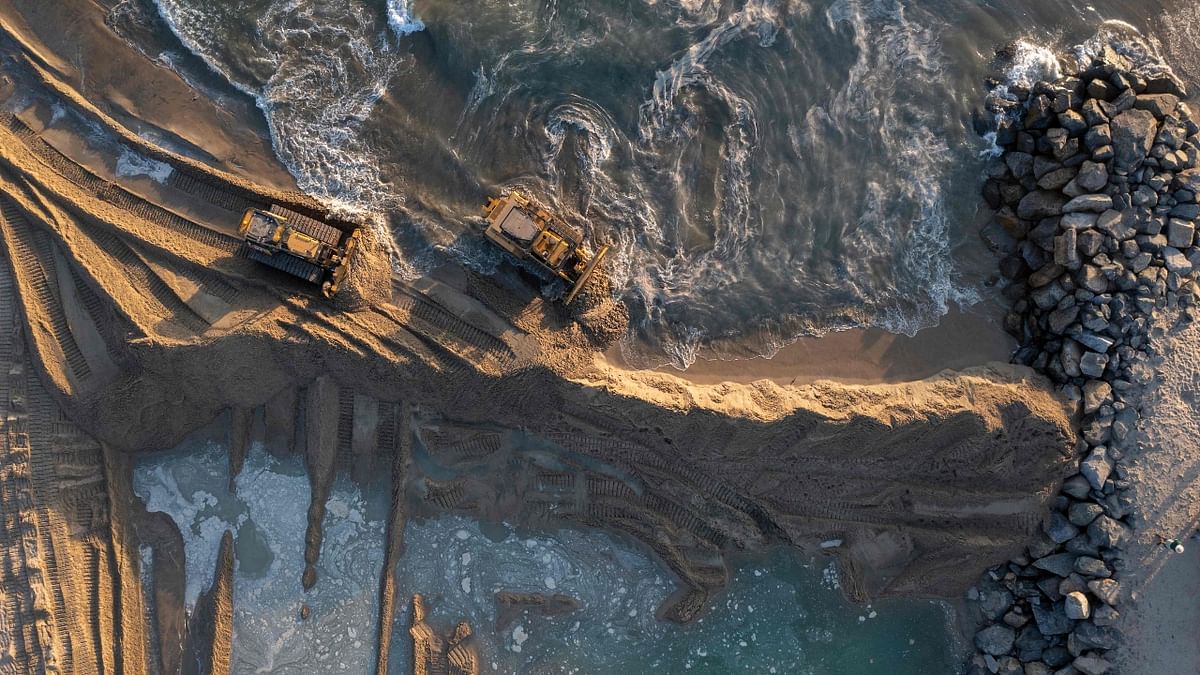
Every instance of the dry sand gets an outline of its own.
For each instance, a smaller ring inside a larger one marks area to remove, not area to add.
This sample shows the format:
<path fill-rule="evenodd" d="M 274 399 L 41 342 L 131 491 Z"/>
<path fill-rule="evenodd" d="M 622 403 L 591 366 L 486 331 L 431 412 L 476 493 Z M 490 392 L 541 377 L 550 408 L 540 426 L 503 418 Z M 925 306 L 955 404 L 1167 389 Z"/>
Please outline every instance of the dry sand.
<path fill-rule="evenodd" d="M 34 615 L 46 617 L 15 639 L 27 664 L 70 663 L 73 671 L 149 672 L 184 659 L 182 606 L 180 547 L 169 523 L 128 511 L 129 461 L 91 481 L 121 500 L 110 511 L 83 507 L 62 473 L 105 464 L 63 447 L 70 429 L 99 458 L 97 439 L 113 457 L 173 444 L 231 408 L 239 423 L 235 446 L 266 439 L 273 452 L 303 452 L 314 485 L 307 559 L 319 552 L 321 499 L 335 470 L 365 476 L 389 468 L 399 484 L 389 529 L 389 561 L 400 559 L 405 514 L 449 511 L 540 526 L 601 527 L 625 533 L 653 551 L 677 576 L 681 590 L 660 612 L 683 622 L 700 615 L 727 581 L 725 554 L 784 544 L 811 551 L 824 539 L 843 539 L 837 551 L 852 595 L 859 598 L 893 595 L 956 596 L 986 567 L 1015 555 L 1036 528 L 1071 457 L 1073 435 L 1062 407 L 1030 370 L 1001 364 L 933 375 L 943 366 L 976 366 L 1008 349 L 1006 341 L 988 338 L 978 356 L 949 328 L 910 341 L 866 332 L 794 345 L 776 361 L 737 366 L 741 378 L 696 368 L 689 377 L 626 369 L 602 357 L 626 329 L 624 309 L 596 288 L 568 312 L 526 287 L 507 287 L 460 269 L 445 269 L 411 284 L 389 280 L 382 244 L 370 238 L 349 285 L 350 307 L 323 301 L 303 285 L 239 257 L 231 231 L 242 208 L 278 203 L 320 217 L 322 208 L 302 195 L 252 184 L 234 173 L 288 190 L 261 141 L 243 135 L 256 127 L 228 123 L 231 111 L 198 105 L 179 117 L 187 86 L 105 36 L 99 8 L 79 1 L 43 6 L 21 2 L 1 9 L 9 67 L 14 117 L 0 118 L 0 183 L 4 248 L 0 320 L 20 327 L 14 347 L 1 350 L 29 393 L 7 398 L 10 415 L 29 414 L 29 439 L 9 434 L 10 452 L 38 488 L 20 510 L 39 520 L 35 560 L 9 546 L 14 607 L 4 606 L 8 626 Z M 83 48 L 113 50 L 115 66 L 154 78 L 160 98 L 129 90 L 54 56 L 73 46 L 50 34 L 68 15 L 76 20 Z M 215 575 L 208 643 L 185 647 L 215 664 L 228 657 L 228 572 L 222 566 Z M 166 182 L 116 176 L 112 150 L 120 145 L 170 166 Z M 406 467 L 405 444 L 414 436 L 454 478 L 435 480 Z M 144 123 L 194 143 L 189 159 L 146 141 L 125 127 Z M 512 444 L 498 429 L 521 427 L 554 446 L 554 459 Z M 69 106 L 104 132 L 84 135 L 69 116 L 52 123 L 50 103 Z M 141 592 L 138 545 L 153 550 L 153 593 Z M 380 593 L 385 623 L 400 593 L 385 574 Z M 836 376 L 875 384 L 812 382 L 832 360 Z M 262 416 L 262 428 L 246 433 L 244 421 Z M 469 666 L 467 648 L 446 656 Z M 216 150 L 199 152 L 211 133 Z"/>

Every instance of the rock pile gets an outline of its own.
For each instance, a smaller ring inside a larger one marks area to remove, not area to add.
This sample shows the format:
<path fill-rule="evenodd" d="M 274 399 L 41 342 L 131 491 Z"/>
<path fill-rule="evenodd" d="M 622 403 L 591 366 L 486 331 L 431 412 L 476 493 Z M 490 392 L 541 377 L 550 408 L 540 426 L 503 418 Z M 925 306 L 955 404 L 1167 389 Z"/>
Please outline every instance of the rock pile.
<path fill-rule="evenodd" d="M 1122 544 L 1131 529 L 1131 495 L 1121 460 L 1133 446 L 1142 395 L 1153 379 L 1149 336 L 1155 309 L 1192 303 L 1194 270 L 1200 270 L 1200 253 L 1195 230 L 1200 211 L 1200 129 L 1186 103 L 1184 86 L 1168 72 L 1142 73 L 1113 48 L 1106 48 L 1083 69 L 1053 82 L 994 90 L 987 104 L 999 116 L 994 139 L 1003 152 L 990 164 L 983 195 L 996 216 L 981 232 L 989 247 L 1001 256 L 1000 273 L 1009 281 L 1004 293 L 1013 303 L 1004 325 L 1021 343 L 1013 359 L 1049 375 L 1075 410 L 1079 424 L 1079 472 L 1066 480 L 1039 537 L 1020 557 L 990 571 L 971 594 L 986 626 L 975 635 L 977 651 L 967 669 L 972 673 L 1104 675 L 1113 669 L 1104 653 L 1117 645 Z"/>

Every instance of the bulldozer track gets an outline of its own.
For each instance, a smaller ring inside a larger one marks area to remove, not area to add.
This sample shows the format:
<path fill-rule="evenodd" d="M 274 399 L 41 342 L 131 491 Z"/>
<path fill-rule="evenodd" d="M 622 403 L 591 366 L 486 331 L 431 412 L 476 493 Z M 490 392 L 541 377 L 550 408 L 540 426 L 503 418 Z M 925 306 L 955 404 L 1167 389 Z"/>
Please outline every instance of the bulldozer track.
<path fill-rule="evenodd" d="M 283 217 L 286 221 L 296 229 L 333 247 L 340 247 L 343 231 L 309 217 L 295 212 L 278 205 L 274 204 L 270 207 L 269 212 Z"/>
<path fill-rule="evenodd" d="M 307 280 L 313 283 L 320 283 L 325 271 L 315 265 L 295 256 L 282 254 L 278 255 L 268 255 L 243 244 L 237 251 L 237 255 L 258 262 L 296 277 Z"/>
<path fill-rule="evenodd" d="M 63 154 L 40 137 L 16 117 L 8 115 L 7 126 L 46 165 L 61 176 L 79 187 L 92 193 L 98 198 L 145 220 L 164 227 L 215 249 L 232 254 L 240 243 L 239 239 L 194 222 L 138 196 L 119 186 L 98 176 Z M 173 171 L 171 175 L 175 176 L 179 171 Z"/>
<path fill-rule="evenodd" d="M 516 355 L 505 342 L 442 308 L 427 301 L 408 294 L 399 294 L 393 300 L 393 304 L 436 330 L 446 337 L 456 342 L 462 343 L 480 350 L 497 366 L 503 368 L 515 361 Z"/>
<path fill-rule="evenodd" d="M 337 399 L 338 403 L 336 464 L 341 467 L 348 468 L 352 465 L 353 460 L 352 455 L 354 415 L 354 390 L 344 387 L 338 387 Z"/>
<path fill-rule="evenodd" d="M 178 321 L 187 329 L 197 333 L 204 333 L 210 325 L 181 300 L 171 287 L 148 266 L 134 250 L 114 235 L 104 230 L 90 232 L 100 247 L 122 263 L 125 271 L 134 281 L 136 285 L 146 290 L 173 315 L 172 319 Z"/>
<path fill-rule="evenodd" d="M 50 251 L 51 244 L 44 234 L 33 229 L 14 203 L 8 197 L 0 197 L 0 212 L 7 225 L 9 235 L 8 242 L 18 263 L 29 272 L 36 301 L 49 313 L 49 329 L 64 355 L 69 369 L 77 380 L 85 380 L 91 376 L 91 370 L 70 329 L 63 306 L 55 295 L 51 285 L 54 279 L 53 273 L 43 264 L 43 260 L 53 265 L 53 257 Z M 32 247 L 27 237 L 34 240 Z"/>
<path fill-rule="evenodd" d="M 167 185 L 189 194 L 214 205 L 232 212 L 240 214 L 248 209 L 263 205 L 244 196 L 235 194 L 227 189 L 213 183 L 208 180 L 199 178 L 187 171 L 173 165 L 171 174 L 167 179 Z"/>

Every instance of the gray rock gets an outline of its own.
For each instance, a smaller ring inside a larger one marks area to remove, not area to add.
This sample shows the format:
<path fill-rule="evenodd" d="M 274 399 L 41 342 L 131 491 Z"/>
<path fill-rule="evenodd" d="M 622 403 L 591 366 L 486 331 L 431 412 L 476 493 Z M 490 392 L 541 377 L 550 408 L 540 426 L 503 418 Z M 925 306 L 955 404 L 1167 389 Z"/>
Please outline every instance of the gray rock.
<path fill-rule="evenodd" d="M 1102 380 L 1089 380 L 1083 387 L 1083 410 L 1085 414 L 1095 412 L 1112 398 L 1112 390 L 1111 385 Z"/>
<path fill-rule="evenodd" d="M 1112 664 L 1104 659 L 1093 655 L 1084 655 L 1076 658 L 1072 663 L 1073 668 L 1083 675 L 1107 675 L 1112 668 Z"/>
<path fill-rule="evenodd" d="M 1090 258 L 1096 255 L 1100 251 L 1103 244 L 1103 235 L 1098 231 L 1091 229 L 1086 229 L 1079 232 L 1077 240 L 1078 249 L 1081 255 Z M 1073 216 L 1084 215 L 1082 214 L 1070 214 Z"/>
<path fill-rule="evenodd" d="M 1192 263 L 1187 258 L 1179 249 L 1168 246 L 1163 248 L 1161 252 L 1164 265 L 1168 271 L 1184 276 L 1189 275 L 1193 269 Z"/>
<path fill-rule="evenodd" d="M 1077 240 L 1077 231 L 1072 229 L 1068 229 L 1054 239 L 1054 261 L 1059 264 L 1069 269 L 1077 269 L 1080 263 Z"/>
<path fill-rule="evenodd" d="M 1127 529 L 1121 522 L 1102 514 L 1087 527 L 1089 540 L 1097 546 L 1111 548 L 1119 548 L 1124 542 L 1127 536 Z"/>
<path fill-rule="evenodd" d="M 1052 333 L 1058 335 L 1062 335 L 1069 326 L 1074 323 L 1079 313 L 1079 308 L 1076 304 L 1052 311 L 1047 318 L 1048 325 Z"/>
<path fill-rule="evenodd" d="M 1019 608 L 1015 608 L 1007 612 L 1006 612 L 1002 619 L 1005 624 L 1017 630 L 1029 622 L 1030 618 L 1019 610 Z"/>
<path fill-rule="evenodd" d="M 1108 478 L 1112 470 L 1112 462 L 1104 446 L 1099 446 L 1094 449 L 1084 461 L 1080 463 L 1080 474 L 1085 478 L 1092 489 L 1097 490 L 1102 490 L 1105 482 Z"/>
<path fill-rule="evenodd" d="M 1039 288 L 1047 285 L 1059 278 L 1066 269 L 1054 262 L 1049 262 L 1032 273 L 1028 279 L 1029 286 L 1033 288 Z"/>
<path fill-rule="evenodd" d="M 1180 172 L 1176 174 L 1172 183 L 1173 188 L 1177 190 L 1187 190 L 1195 194 L 1200 194 L 1200 168 L 1192 168 Z"/>
<path fill-rule="evenodd" d="M 1088 229 L 1094 226 L 1097 222 L 1099 216 L 1095 213 L 1087 212 L 1072 212 L 1064 215 L 1060 221 L 1060 227 L 1064 230 L 1074 230 L 1079 231 Z M 1076 199 L 1081 199 L 1084 197 L 1080 197 Z"/>
<path fill-rule="evenodd" d="M 1147 111 L 1154 115 L 1159 121 L 1174 113 L 1179 103 L 1179 98 L 1172 94 L 1148 94 L 1146 95 L 1137 96 L 1134 106 L 1136 109 Z"/>
<path fill-rule="evenodd" d="M 1064 543 L 1079 534 L 1079 528 L 1071 524 L 1064 514 L 1057 511 L 1051 511 L 1050 516 L 1047 521 L 1043 524 L 1043 531 L 1056 543 Z"/>
<path fill-rule="evenodd" d="M 1098 626 L 1105 627 L 1115 625 L 1120 618 L 1120 614 L 1115 608 L 1110 605 L 1103 605 L 1093 611 L 1092 616 L 1092 621 Z"/>
<path fill-rule="evenodd" d="M 1034 561 L 1032 566 L 1063 578 L 1069 576 L 1074 569 L 1074 561 L 1078 556 L 1071 553 L 1060 553 L 1047 556 Z"/>
<path fill-rule="evenodd" d="M 1046 664 L 1052 668 L 1059 668 L 1068 664 L 1072 661 L 1073 657 L 1065 647 L 1057 646 L 1044 650 L 1042 659 Z M 1069 673 L 1067 675 L 1075 675 Z"/>
<path fill-rule="evenodd" d="M 1100 214 L 1096 222 L 1096 228 L 1102 232 L 1108 234 L 1118 241 L 1122 241 L 1130 239 L 1136 236 L 1137 232 L 1129 223 L 1130 218 L 1122 212 L 1115 210 L 1109 210 Z"/>
<path fill-rule="evenodd" d="M 1039 220 L 1043 218 L 1060 215 L 1066 200 L 1060 193 L 1044 190 L 1038 190 L 1028 194 L 1019 202 L 1017 210 L 1019 218 L 1026 220 Z"/>
<path fill-rule="evenodd" d="M 1097 378 L 1102 376 L 1110 358 L 1105 354 L 1100 354 L 1093 352 L 1087 352 L 1080 358 L 1080 369 L 1083 375 L 1088 377 Z"/>
<path fill-rule="evenodd" d="M 1075 620 L 1081 620 L 1086 619 L 1090 616 L 1091 612 L 1090 604 L 1086 595 L 1078 591 L 1074 591 L 1065 595 L 1064 600 L 1064 612 L 1068 618 Z"/>
<path fill-rule="evenodd" d="M 1113 649 L 1117 644 L 1117 634 L 1115 630 L 1109 627 L 1100 627 L 1088 622 L 1080 622 L 1074 629 L 1073 634 L 1080 646 L 1093 649 Z"/>
<path fill-rule="evenodd" d="M 1066 292 L 1060 283 L 1055 282 L 1037 289 L 1030 293 L 1030 298 L 1040 309 L 1045 310 L 1055 307 L 1062 298 L 1066 296 Z"/>
<path fill-rule="evenodd" d="M 1034 155 L 1033 172 L 1035 179 L 1039 179 L 1050 173 L 1063 167 L 1061 163 L 1048 157 L 1041 155 Z"/>
<path fill-rule="evenodd" d="M 1107 352 L 1113 346 L 1113 340 L 1106 336 L 1088 332 L 1084 332 L 1077 335 L 1073 336 L 1075 340 L 1089 349 L 1096 352 L 1101 353 Z"/>
<path fill-rule="evenodd" d="M 1087 100 L 1081 108 L 1081 112 L 1089 126 L 1096 126 L 1109 123 L 1109 119 L 1100 106 L 1100 102 L 1093 97 Z"/>
<path fill-rule="evenodd" d="M 1016 178 L 1021 179 L 1032 174 L 1033 168 L 1033 156 L 1027 153 L 1015 151 L 1012 151 L 1005 154 L 1004 160 L 1009 169 Z"/>
<path fill-rule="evenodd" d="M 1052 671 L 1048 665 L 1040 661 L 1034 661 L 1024 663 L 1024 675 L 1051 675 Z"/>
<path fill-rule="evenodd" d="M 1110 102 L 1102 102 L 1101 107 L 1110 118 L 1114 118 L 1125 111 L 1133 108 L 1136 101 L 1136 95 L 1130 88 L 1124 88 L 1117 97 Z M 1115 84 L 1118 88 L 1127 86 L 1127 83 Z"/>
<path fill-rule="evenodd" d="M 1002 624 L 995 624 L 976 633 L 974 641 L 976 645 L 982 652 L 996 656 L 1006 655 L 1011 651 L 1016 635 L 1012 628 Z"/>
<path fill-rule="evenodd" d="M 1072 199 L 1061 207 L 1063 213 L 1089 212 L 1098 214 L 1113 208 L 1113 198 L 1105 194 L 1086 194 Z"/>
<path fill-rule="evenodd" d="M 1088 556 L 1080 556 L 1074 562 L 1075 571 L 1085 576 L 1092 577 L 1100 577 L 1107 578 L 1113 574 L 1103 560 Z"/>
<path fill-rule="evenodd" d="M 1084 142 L 1086 147 L 1093 152 L 1102 147 L 1112 145 L 1113 139 L 1112 128 L 1107 123 L 1090 128 L 1084 137 Z"/>
<path fill-rule="evenodd" d="M 1183 249 L 1192 245 L 1195 233 L 1195 223 L 1178 218 L 1171 218 L 1168 223 L 1168 244 L 1177 249 Z"/>
<path fill-rule="evenodd" d="M 1086 527 L 1104 512 L 1103 507 L 1091 502 L 1080 502 L 1072 504 L 1068 511 L 1068 518 L 1071 523 L 1079 527 Z"/>
<path fill-rule="evenodd" d="M 1074 378 L 1081 377 L 1082 373 L 1079 367 L 1079 363 L 1083 354 L 1083 350 L 1078 343 L 1069 339 L 1065 339 L 1059 353 L 1059 361 L 1065 374 L 1069 377 Z"/>
<path fill-rule="evenodd" d="M 1060 190 L 1074 178 L 1077 172 L 1075 168 L 1065 167 L 1064 168 L 1053 170 L 1041 177 L 1038 181 L 1038 187 L 1048 190 Z"/>
<path fill-rule="evenodd" d="M 1099 147 L 1092 152 L 1092 161 L 1105 162 L 1114 158 L 1115 154 L 1112 144 Z"/>
<path fill-rule="evenodd" d="M 985 617 L 989 620 L 994 621 L 1000 618 L 1013 605 L 1013 595 L 1007 590 L 1000 589 L 998 590 L 984 592 L 980 594 L 979 606 Z"/>
<path fill-rule="evenodd" d="M 1108 182 L 1109 178 L 1107 169 L 1104 165 L 1090 161 L 1084 161 L 1079 170 L 1078 174 L 1075 179 L 1078 186 L 1088 192 L 1098 192 L 1104 189 Z"/>
<path fill-rule="evenodd" d="M 1062 492 L 1080 500 L 1088 498 L 1091 488 L 1088 479 L 1079 473 L 1065 480 L 1062 488 Z"/>
<path fill-rule="evenodd" d="M 1102 270 L 1098 267 L 1094 265 L 1084 265 L 1078 275 L 1078 281 L 1082 287 L 1093 293 L 1098 294 L 1105 293 L 1109 288 L 1109 281 Z"/>
<path fill-rule="evenodd" d="M 1088 128 L 1088 124 L 1085 118 L 1079 113 L 1073 110 L 1067 110 L 1058 114 L 1058 120 L 1060 127 L 1066 130 L 1071 137 L 1078 137 L 1084 134 Z"/>
<path fill-rule="evenodd" d="M 1059 603 L 1050 608 L 1035 604 L 1031 605 L 1038 631 L 1045 636 L 1064 635 L 1069 634 L 1074 626 L 1074 622 L 1066 616 L 1062 609 L 1062 605 Z"/>
<path fill-rule="evenodd" d="M 1087 583 L 1089 590 L 1098 598 L 1103 602 L 1109 605 L 1116 605 L 1119 599 L 1120 585 L 1116 580 L 1110 579 L 1097 579 L 1092 580 Z"/>
<path fill-rule="evenodd" d="M 1157 122 L 1153 114 L 1144 110 L 1129 110 L 1114 117 L 1111 125 L 1112 143 L 1114 150 L 1114 167 L 1118 172 L 1131 173 L 1138 168 L 1148 155 L 1157 134 Z"/>

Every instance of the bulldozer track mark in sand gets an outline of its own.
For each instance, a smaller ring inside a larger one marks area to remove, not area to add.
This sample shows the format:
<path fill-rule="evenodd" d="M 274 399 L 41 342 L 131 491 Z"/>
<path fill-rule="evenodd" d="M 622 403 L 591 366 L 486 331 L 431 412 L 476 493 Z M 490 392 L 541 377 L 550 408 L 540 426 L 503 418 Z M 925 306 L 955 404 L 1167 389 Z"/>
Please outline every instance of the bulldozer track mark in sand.
<path fill-rule="evenodd" d="M 337 443 L 336 461 L 339 467 L 348 470 L 353 462 L 352 452 L 354 419 L 354 391 L 346 387 L 339 387 L 337 396 L 338 406 L 337 429 L 336 433 Z"/>
<path fill-rule="evenodd" d="M 199 178 L 183 168 L 173 165 L 171 174 L 167 179 L 167 185 L 189 194 L 211 204 L 240 215 L 249 208 L 257 208 L 265 205 L 261 202 L 239 195 L 208 180 Z"/>
<path fill-rule="evenodd" d="M 9 130 L 24 130 L 15 132 L 35 156 L 59 175 L 102 200 L 135 215 L 144 220 L 164 227 L 220 251 L 232 254 L 241 243 L 237 238 L 192 221 L 132 193 L 120 186 L 96 175 L 65 155 L 38 136 L 18 119 L 10 115 Z"/>
<path fill-rule="evenodd" d="M 431 451 L 438 456 L 449 455 L 460 461 L 467 461 L 480 460 L 493 455 L 501 449 L 502 443 L 500 434 L 480 434 L 464 440 L 455 442 L 438 443 L 430 447 Z"/>
<path fill-rule="evenodd" d="M 406 293 L 402 293 L 393 298 L 393 305 L 408 312 L 426 324 L 437 329 L 440 334 L 453 340 L 479 350 L 499 368 L 505 368 L 516 360 L 516 355 L 504 341 L 482 330 L 435 304 Z"/>
<path fill-rule="evenodd" d="M 158 274 L 128 245 L 115 235 L 105 230 L 93 230 L 89 232 L 100 247 L 122 263 L 123 271 L 132 278 L 136 286 L 146 289 L 163 308 L 172 315 L 170 320 L 178 322 L 187 329 L 198 334 L 204 333 L 209 327 L 209 323 L 193 311 Z"/>
<path fill-rule="evenodd" d="M 7 242 L 19 264 L 28 272 L 37 303 L 48 313 L 50 331 L 63 354 L 69 369 L 77 381 L 83 381 L 91 377 L 91 369 L 72 333 L 63 307 L 51 285 L 54 281 L 52 244 L 44 233 L 32 227 L 14 203 L 7 196 L 0 196 L 0 216 L 5 221 L 8 235 Z"/>

